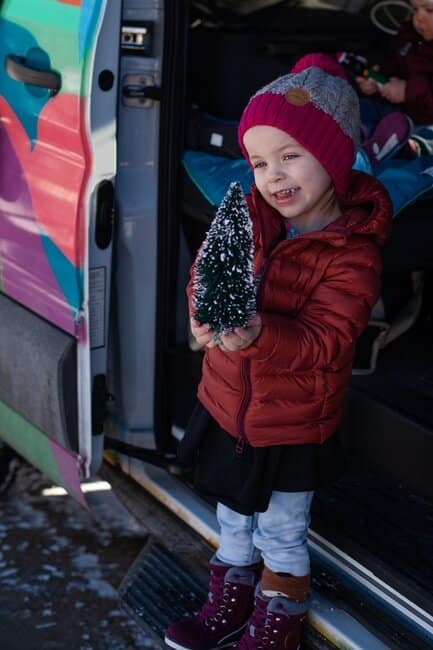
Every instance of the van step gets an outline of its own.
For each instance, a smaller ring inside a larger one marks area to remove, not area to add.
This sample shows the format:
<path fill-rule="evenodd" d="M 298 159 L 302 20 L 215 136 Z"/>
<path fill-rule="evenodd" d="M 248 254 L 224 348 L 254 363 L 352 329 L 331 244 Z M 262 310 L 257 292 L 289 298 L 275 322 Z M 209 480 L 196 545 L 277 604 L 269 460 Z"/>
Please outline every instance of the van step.
<path fill-rule="evenodd" d="M 203 577 L 199 576 L 159 543 L 150 537 L 148 541 L 125 576 L 119 589 L 120 606 L 147 632 L 151 634 L 156 644 L 165 647 L 162 641 L 166 629 L 170 623 L 199 608 L 207 596 L 207 587 Z M 304 635 L 303 650 L 331 650 L 336 647 L 332 645 L 314 629 L 307 627 Z"/>
<path fill-rule="evenodd" d="M 341 479 L 317 491 L 313 505 L 313 528 L 337 546 L 345 549 L 371 567 L 375 574 L 389 582 L 392 574 L 399 577 L 394 586 L 400 592 L 407 591 L 407 596 L 433 616 L 433 560 L 431 551 L 433 539 L 433 503 L 415 495 L 399 484 L 384 482 L 381 477 L 373 473 L 348 471 Z"/>
<path fill-rule="evenodd" d="M 131 567 L 123 580 L 119 590 L 120 601 L 123 608 L 142 626 L 151 630 L 158 638 L 163 638 L 166 629 L 170 623 L 180 618 L 189 612 L 199 609 L 207 594 L 206 587 L 172 554 L 162 546 L 151 539 L 142 550 Z"/>
<path fill-rule="evenodd" d="M 379 647 L 390 648 L 394 650 L 424 650 L 432 647 L 430 635 L 421 633 L 419 627 L 416 631 L 404 622 L 403 612 L 400 617 L 391 611 L 378 607 L 378 603 L 367 593 L 367 589 L 362 589 L 357 581 L 345 571 L 332 562 L 332 550 L 329 556 L 326 551 L 332 549 L 327 543 L 322 537 L 311 530 L 310 535 L 310 548 L 312 560 L 313 592 L 334 605 L 335 612 L 339 610 L 358 624 L 362 629 L 371 631 L 377 640 L 376 644 L 366 645 L 365 638 L 356 645 L 356 633 L 354 628 L 351 635 L 351 643 L 341 644 L 344 637 L 340 636 L 343 627 L 337 623 L 332 630 L 332 619 L 328 615 L 327 628 L 327 636 L 335 641 L 337 647 L 367 649 Z M 369 573 L 368 577 L 374 582 L 375 578 L 374 573 Z M 312 611 L 313 621 L 317 613 Z M 338 551 L 334 559 L 338 559 Z M 418 613 L 414 607 L 414 614 Z M 320 608 L 316 607 L 320 614 Z"/>

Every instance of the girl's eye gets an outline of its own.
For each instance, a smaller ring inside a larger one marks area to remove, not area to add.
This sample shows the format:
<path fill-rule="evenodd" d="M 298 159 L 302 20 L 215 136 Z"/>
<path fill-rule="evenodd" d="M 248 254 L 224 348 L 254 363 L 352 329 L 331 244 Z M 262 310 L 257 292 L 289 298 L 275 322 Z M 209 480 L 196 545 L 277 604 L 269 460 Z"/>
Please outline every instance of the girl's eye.
<path fill-rule="evenodd" d="M 284 160 L 289 160 L 294 159 L 298 157 L 298 154 L 292 153 L 291 153 L 284 154 L 283 159 Z"/>
<path fill-rule="evenodd" d="M 254 163 L 253 169 L 257 169 L 265 167 L 266 163 L 262 161 L 261 161 Z"/>

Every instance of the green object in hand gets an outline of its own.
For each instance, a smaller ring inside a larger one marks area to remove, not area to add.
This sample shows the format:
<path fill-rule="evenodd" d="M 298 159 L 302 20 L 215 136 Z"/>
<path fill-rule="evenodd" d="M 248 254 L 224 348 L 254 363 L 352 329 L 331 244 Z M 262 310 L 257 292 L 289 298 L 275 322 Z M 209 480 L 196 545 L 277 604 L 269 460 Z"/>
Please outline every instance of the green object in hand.
<path fill-rule="evenodd" d="M 379 72 L 373 69 L 368 69 L 364 71 L 364 75 L 367 79 L 371 79 L 375 81 L 378 85 L 382 85 L 388 82 L 389 80 L 386 76 Z"/>

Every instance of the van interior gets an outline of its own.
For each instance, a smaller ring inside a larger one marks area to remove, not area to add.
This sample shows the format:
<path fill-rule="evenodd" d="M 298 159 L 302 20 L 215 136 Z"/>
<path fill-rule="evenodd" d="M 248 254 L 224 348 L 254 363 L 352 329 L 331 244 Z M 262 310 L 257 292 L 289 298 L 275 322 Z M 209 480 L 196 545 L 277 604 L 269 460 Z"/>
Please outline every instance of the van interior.
<path fill-rule="evenodd" d="M 174 87 L 167 89 L 162 82 L 162 94 L 171 92 L 171 109 L 161 113 L 161 165 L 166 171 L 170 201 L 160 195 L 161 227 L 158 250 L 161 280 L 158 289 L 159 318 L 161 343 L 157 353 L 157 378 L 169 375 L 168 389 L 156 395 L 160 447 L 174 450 L 194 405 L 203 352 L 194 347 L 188 334 L 185 291 L 189 268 L 217 207 L 209 187 L 219 179 L 220 164 L 233 164 L 240 156 L 233 134 L 242 109 L 254 91 L 277 76 L 286 73 L 298 58 L 311 50 L 330 53 L 347 50 L 364 56 L 373 64 L 385 60 L 391 35 L 374 25 L 370 16 L 371 4 L 349 1 L 230 2 L 215 0 L 211 2 L 193 2 L 182 17 L 185 32 L 179 34 L 173 25 L 173 43 L 185 38 L 187 56 Z M 408 207 L 395 217 L 392 236 L 383 252 L 383 286 L 379 316 L 372 315 L 371 323 L 359 342 L 353 377 L 347 399 L 346 414 L 340 430 L 348 461 L 347 472 L 339 481 L 318 492 L 314 501 L 312 528 L 351 555 L 432 614 L 433 578 L 433 489 L 432 470 L 433 448 L 433 271 L 433 199 L 427 198 Z M 170 126 L 169 121 L 176 113 L 179 119 Z M 174 322 L 172 305 L 176 304 L 176 317 Z M 166 67 L 171 52 L 165 51 Z"/>

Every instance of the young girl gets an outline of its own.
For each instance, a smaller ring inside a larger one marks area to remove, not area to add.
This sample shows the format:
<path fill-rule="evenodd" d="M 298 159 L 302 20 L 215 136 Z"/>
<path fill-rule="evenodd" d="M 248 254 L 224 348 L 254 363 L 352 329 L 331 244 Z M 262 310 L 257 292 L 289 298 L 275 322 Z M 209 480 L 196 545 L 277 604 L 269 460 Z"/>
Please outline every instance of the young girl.
<path fill-rule="evenodd" d="M 384 188 L 371 177 L 351 170 L 359 131 L 359 108 L 357 96 L 337 64 L 324 55 L 311 55 L 296 66 L 291 73 L 274 81 L 251 98 L 239 123 L 239 143 L 254 172 L 255 183 L 247 200 L 253 224 L 255 241 L 254 268 L 259 281 L 257 314 L 245 328 L 217 337 L 207 324 L 192 320 L 192 331 L 198 342 L 206 346 L 197 406 L 185 435 L 183 451 L 200 432 L 196 468 L 196 487 L 218 498 L 217 515 L 221 531 L 220 546 L 212 560 L 208 600 L 199 612 L 168 627 L 165 642 L 176 649 L 204 650 L 234 645 L 239 649 L 272 648 L 299 649 L 302 622 L 307 612 L 310 583 L 310 565 L 306 541 L 313 490 L 335 474 L 339 464 L 336 431 L 341 415 L 343 398 L 350 379 L 356 339 L 364 329 L 380 291 L 380 246 L 390 233 L 390 203 Z"/>

